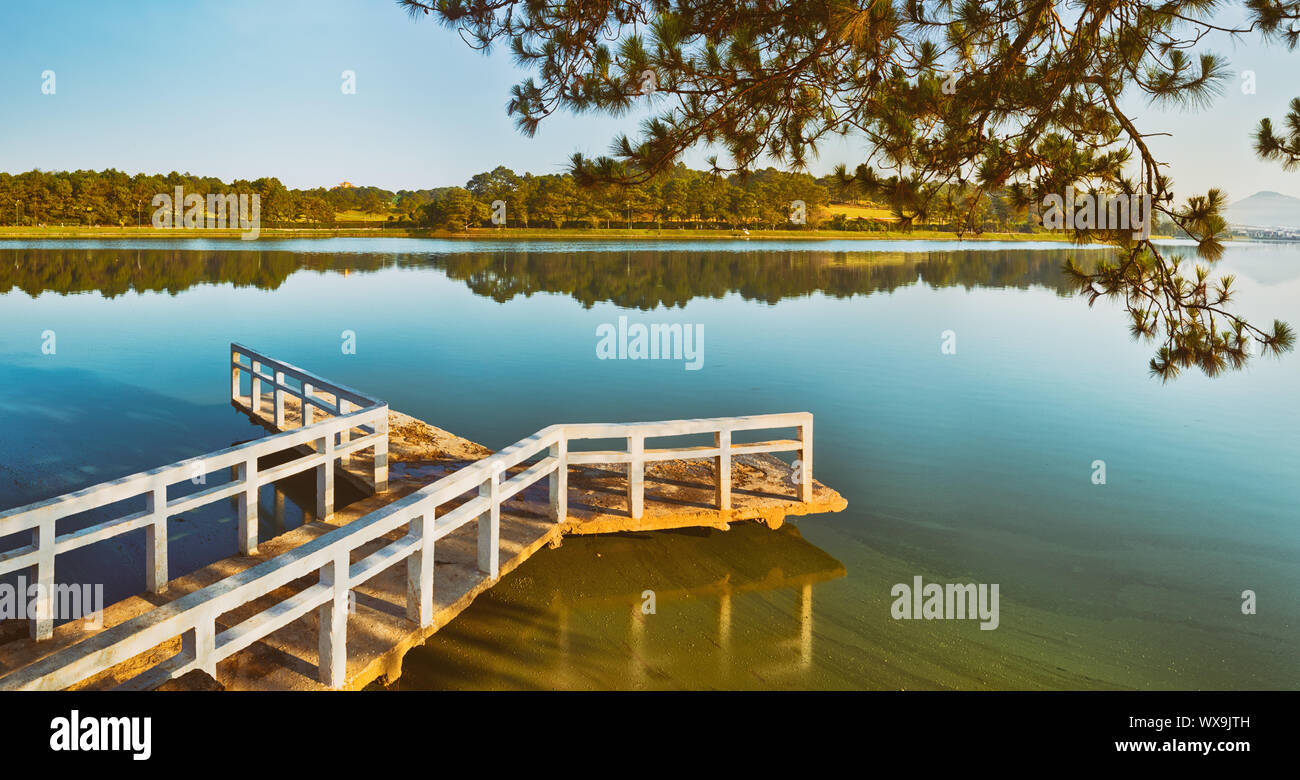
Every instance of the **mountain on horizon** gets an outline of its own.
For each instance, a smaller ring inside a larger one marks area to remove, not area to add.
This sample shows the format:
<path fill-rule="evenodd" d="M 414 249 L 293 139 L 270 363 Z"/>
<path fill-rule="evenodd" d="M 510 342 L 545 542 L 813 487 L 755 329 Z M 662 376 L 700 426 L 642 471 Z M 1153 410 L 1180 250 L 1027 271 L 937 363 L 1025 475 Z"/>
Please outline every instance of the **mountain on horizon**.
<path fill-rule="evenodd" d="M 1226 212 L 1227 221 L 1233 226 L 1300 228 L 1300 198 L 1271 191 L 1261 191 L 1228 206 Z"/>

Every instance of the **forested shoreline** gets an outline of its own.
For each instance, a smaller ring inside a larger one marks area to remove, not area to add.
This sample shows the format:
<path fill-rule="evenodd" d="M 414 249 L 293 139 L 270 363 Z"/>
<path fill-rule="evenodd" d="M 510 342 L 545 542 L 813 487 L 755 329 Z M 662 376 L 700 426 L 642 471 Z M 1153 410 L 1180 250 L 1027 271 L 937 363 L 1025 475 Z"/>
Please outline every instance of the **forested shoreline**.
<path fill-rule="evenodd" d="M 350 226 L 367 225 L 458 230 L 495 225 L 530 228 L 719 228 L 763 230 L 801 228 L 878 231 L 912 227 L 957 231 L 957 215 L 938 209 L 925 220 L 906 224 L 829 175 L 821 178 L 769 168 L 744 175 L 718 176 L 679 165 L 644 184 L 580 186 L 571 174 L 518 174 L 503 166 L 473 176 L 465 185 L 396 191 L 344 183 L 330 188 L 292 189 L 273 177 L 227 181 L 185 173 L 131 174 L 116 170 L 0 173 L 0 226 L 85 226 L 118 227 L 151 225 L 155 195 L 171 195 L 178 186 L 188 195 L 258 194 L 264 227 Z M 1031 214 L 1017 214 L 1002 197 L 992 196 L 977 226 L 964 225 L 964 231 L 1029 232 L 1038 229 Z M 834 214 L 829 207 L 832 202 L 843 204 Z M 793 205 L 797 201 L 803 204 L 802 214 Z"/>

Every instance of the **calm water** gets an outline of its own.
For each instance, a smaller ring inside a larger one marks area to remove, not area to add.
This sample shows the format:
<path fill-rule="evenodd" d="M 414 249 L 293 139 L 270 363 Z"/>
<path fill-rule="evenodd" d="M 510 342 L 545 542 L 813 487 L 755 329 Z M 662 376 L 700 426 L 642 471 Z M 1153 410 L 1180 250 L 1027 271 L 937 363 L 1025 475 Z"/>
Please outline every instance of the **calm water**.
<path fill-rule="evenodd" d="M 393 407 L 497 449 L 553 422 L 648 420 L 806 410 L 816 414 L 816 476 L 849 499 L 843 513 L 803 518 L 777 533 L 758 528 L 573 539 L 534 557 L 407 660 L 399 687 L 730 688 L 1300 688 L 1300 532 L 1297 528 L 1300 356 L 1258 361 L 1247 371 L 1213 380 L 1190 374 L 1164 387 L 1146 375 L 1152 347 L 1130 340 L 1122 311 L 1067 296 L 1059 270 L 1066 256 L 1104 253 L 1055 245 L 904 242 L 480 242 L 338 239 L 247 243 L 237 241 L 0 243 L 0 502 L 7 508 L 263 435 L 228 405 L 227 344 L 236 340 L 387 399 Z M 1238 245 L 1218 265 L 1238 278 L 1237 306 L 1255 320 L 1300 322 L 1300 246 Z M 999 583 L 1000 627 L 986 632 L 970 621 L 894 621 L 889 588 L 919 575 L 927 581 Z M 596 326 L 630 321 L 703 325 L 704 368 L 688 372 L 681 361 L 602 361 L 595 358 Z M 60 580 L 106 582 L 111 597 L 143 588 L 141 542 L 130 538 L 60 557 Z M 217 508 L 172 522 L 175 574 L 234 552 L 234 519 Z M 311 485 L 263 493 L 263 535 L 296 526 Z M 1241 615 L 1241 592 L 1258 596 L 1258 615 Z M 343 330 L 356 332 L 357 355 L 340 354 Z M 941 354 L 941 333 L 956 333 L 957 355 Z M 639 610 L 646 589 L 657 592 L 656 614 Z M 1105 460 L 1107 483 L 1094 486 L 1092 462 Z M 56 354 L 41 354 L 44 331 L 56 335 Z"/>

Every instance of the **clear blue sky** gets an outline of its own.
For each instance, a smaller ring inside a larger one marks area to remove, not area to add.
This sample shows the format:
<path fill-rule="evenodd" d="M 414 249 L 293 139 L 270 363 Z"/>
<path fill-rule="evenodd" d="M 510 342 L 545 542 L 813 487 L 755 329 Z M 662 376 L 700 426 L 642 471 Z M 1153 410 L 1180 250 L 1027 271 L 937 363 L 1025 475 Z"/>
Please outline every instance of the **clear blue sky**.
<path fill-rule="evenodd" d="M 486 56 L 469 48 L 454 33 L 426 19 L 414 22 L 391 0 L 313 0 L 194 2 L 139 0 L 129 3 L 57 2 L 6 4 L 0 12 L 0 171 L 118 168 L 131 173 L 183 171 L 227 179 L 274 175 L 291 187 L 331 186 L 342 181 L 399 189 L 463 184 L 472 174 L 500 165 L 536 173 L 561 172 L 572 152 L 601 155 L 618 132 L 635 132 L 640 117 L 552 116 L 532 140 L 519 134 L 504 111 L 510 88 L 521 76 L 503 47 Z M 1252 43 L 1245 45 L 1218 44 L 1237 70 L 1254 69 L 1258 93 L 1244 96 L 1234 80 L 1213 109 L 1190 116 L 1140 109 L 1143 130 L 1176 132 L 1176 139 L 1152 138 L 1153 148 L 1171 163 L 1180 195 L 1222 185 L 1234 200 L 1263 189 L 1300 196 L 1300 176 L 1257 161 L 1249 147 L 1249 133 L 1262 115 L 1280 122 L 1289 98 L 1300 95 L 1300 55 Z M 851 139 L 826 146 L 811 168 L 820 175 L 839 162 L 860 163 L 860 146 Z M 356 71 L 356 95 L 345 95 L 339 90 L 343 70 Z M 42 95 L 40 74 L 55 71 L 57 94 Z M 705 151 L 689 155 L 686 163 L 704 168 Z"/>

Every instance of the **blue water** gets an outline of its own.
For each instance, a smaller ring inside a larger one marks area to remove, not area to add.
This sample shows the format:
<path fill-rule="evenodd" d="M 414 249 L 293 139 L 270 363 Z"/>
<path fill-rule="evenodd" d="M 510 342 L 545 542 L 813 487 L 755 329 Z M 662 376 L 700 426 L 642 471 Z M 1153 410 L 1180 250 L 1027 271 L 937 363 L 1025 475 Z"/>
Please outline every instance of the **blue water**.
<path fill-rule="evenodd" d="M 1298 471 L 1300 356 L 1256 360 L 1247 370 L 1211 380 L 1194 373 L 1163 385 L 1146 372 L 1154 347 L 1131 340 L 1122 310 L 1069 297 L 1058 272 L 1065 256 L 1104 253 L 1054 244 L 826 241 L 490 242 L 386 239 L 278 241 L 0 242 L 0 412 L 0 507 L 11 507 L 262 435 L 228 405 L 228 343 L 238 341 L 389 401 L 393 407 L 496 449 L 554 422 L 650 420 L 808 410 L 816 417 L 816 477 L 848 498 L 846 512 L 799 519 L 801 538 L 843 565 L 843 574 L 815 585 L 811 647 L 797 664 L 784 664 L 788 649 L 764 650 L 761 626 L 797 619 L 797 601 L 762 593 L 734 607 L 747 662 L 717 665 L 691 599 L 676 618 L 645 624 L 663 674 L 633 679 L 623 668 L 625 627 L 588 614 L 584 651 L 563 651 L 598 670 L 581 679 L 555 674 L 555 654 L 524 653 L 492 605 L 472 609 L 409 661 L 412 681 L 453 688 L 457 680 L 436 671 L 450 664 L 485 688 L 500 661 L 475 666 L 473 641 L 489 638 L 514 664 L 522 687 L 1045 687 L 1294 688 L 1300 685 Z M 1300 322 L 1300 246 L 1232 245 L 1215 269 L 1237 275 L 1237 307 L 1254 320 Z M 1003 616 L 998 630 L 981 632 L 974 623 L 891 620 L 889 587 L 920 574 L 930 581 L 1000 583 Z M 688 372 L 681 361 L 598 360 L 595 330 L 623 315 L 631 322 L 700 325 L 704 336 L 703 368 Z M 174 556 L 191 569 L 234 549 L 233 519 L 211 516 L 173 537 Z M 60 567 L 60 578 L 101 577 L 106 556 L 138 554 L 127 540 Z M 769 652 L 788 673 L 758 681 L 740 668 Z M 727 560 L 728 535 L 717 532 L 690 550 Z M 1241 614 L 1242 590 L 1257 593 L 1258 615 Z M 356 355 L 341 353 L 342 332 L 356 333 Z M 41 354 L 44 331 L 57 335 L 56 354 Z M 941 353 L 944 331 L 955 333 L 956 355 Z M 1095 460 L 1105 461 L 1106 484 L 1092 482 Z M 300 521 L 291 494 L 283 528 Z"/>

